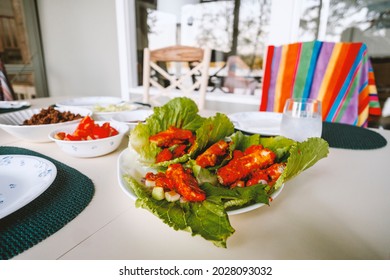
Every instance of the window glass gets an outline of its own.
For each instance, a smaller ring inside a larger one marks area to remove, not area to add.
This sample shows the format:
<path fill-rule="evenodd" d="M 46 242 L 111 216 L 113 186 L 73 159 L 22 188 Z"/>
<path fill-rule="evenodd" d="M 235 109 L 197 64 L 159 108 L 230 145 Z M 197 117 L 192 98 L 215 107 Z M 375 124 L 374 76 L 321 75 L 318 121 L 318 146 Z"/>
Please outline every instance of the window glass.
<path fill-rule="evenodd" d="M 390 5 L 390 1 L 376 0 L 366 0 L 342 1 L 330 0 L 329 9 L 329 15 L 328 19 L 329 25 L 326 36 L 330 39 L 342 41 L 363 42 L 367 45 L 368 52 L 374 71 L 379 100 L 382 108 L 386 99 L 390 97 Z"/>
<path fill-rule="evenodd" d="M 340 41 L 356 41 L 360 39 L 366 43 L 370 42 L 362 35 L 370 36 L 372 35 L 383 38 L 388 36 L 390 25 L 390 2 L 381 0 L 301 0 L 301 11 L 299 33 L 299 40 L 302 41 L 316 40 L 317 39 L 337 42 Z M 321 27 L 325 27 L 324 35 L 321 34 Z M 390 50 L 383 50 L 386 55 Z"/>
<path fill-rule="evenodd" d="M 0 54 L 3 62 L 7 64 L 22 64 L 27 59 L 23 56 L 28 56 L 29 51 L 26 42 L 26 35 L 24 27 L 23 19 L 21 15 L 17 15 L 16 13 L 18 9 L 18 3 L 13 4 L 11 0 L 0 0 Z"/>
<path fill-rule="evenodd" d="M 329 7 L 328 26 L 326 35 L 328 39 L 332 39 L 335 41 L 356 41 L 354 37 L 348 36 L 348 34 L 352 28 L 353 29 L 364 31 L 370 28 L 373 17 L 376 17 L 369 6 L 371 1 L 340 1 L 330 0 Z"/>
<path fill-rule="evenodd" d="M 261 83 L 262 67 L 266 39 L 268 35 L 271 5 L 271 0 L 246 0 L 224 1 L 162 1 L 140 1 L 136 1 L 137 15 L 138 64 L 142 67 L 142 51 L 145 46 L 154 49 L 176 44 L 200 47 L 208 47 L 212 49 L 212 55 L 210 69 L 210 90 L 228 93 L 260 94 L 259 88 Z M 142 71 L 139 71 L 139 84 L 142 80 Z M 142 44 L 138 43 L 141 39 Z"/>
<path fill-rule="evenodd" d="M 320 19 L 321 11 L 321 0 L 306 0 L 301 3 L 301 13 L 299 25 L 299 41 L 312 41 L 317 39 L 319 34 Z"/>
<path fill-rule="evenodd" d="M 300 21 L 299 40 L 304 41 L 316 40 L 316 39 L 335 42 L 362 42 L 366 44 L 370 58 L 374 71 L 379 98 L 382 107 L 386 99 L 390 97 L 390 56 L 390 1 L 375 0 L 303 0 Z M 321 27 L 325 27 L 323 34 L 321 34 Z"/>
<path fill-rule="evenodd" d="M 36 65 L 38 65 L 37 61 L 40 51 L 32 51 L 26 24 L 26 10 L 29 16 L 35 13 L 33 9 L 26 9 L 25 5 L 32 3 L 31 1 L 15 0 L 0 0 L 0 55 L 1 59 L 5 65 L 8 76 L 14 90 L 16 99 L 28 99 L 37 97 L 37 80 L 39 81 L 40 94 L 45 96 L 46 92 L 42 89 L 45 82 L 43 78 L 37 79 L 37 73 L 39 77 L 43 77 L 43 73 L 39 73 L 34 67 L 34 60 Z M 30 29 L 36 27 L 29 25 Z"/>
<path fill-rule="evenodd" d="M 177 36 L 176 16 L 172 14 L 156 10 L 148 9 L 148 17 L 147 22 L 149 29 L 148 37 L 149 47 L 153 49 L 161 48 L 173 45 L 175 45 L 177 40 Z"/>

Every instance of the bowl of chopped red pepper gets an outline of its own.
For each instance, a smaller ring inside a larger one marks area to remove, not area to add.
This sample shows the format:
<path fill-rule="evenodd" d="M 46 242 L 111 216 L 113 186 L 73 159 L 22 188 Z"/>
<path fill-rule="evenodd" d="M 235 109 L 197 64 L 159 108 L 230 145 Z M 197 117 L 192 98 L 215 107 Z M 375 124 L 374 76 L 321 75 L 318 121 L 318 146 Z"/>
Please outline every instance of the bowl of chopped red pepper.
<path fill-rule="evenodd" d="M 65 106 L 63 107 L 51 107 L 41 108 L 27 109 L 9 113 L 1 114 L 0 117 L 0 128 L 14 136 L 25 141 L 32 142 L 50 142 L 48 135 L 51 131 L 56 130 L 68 125 L 72 124 L 76 125 L 84 117 L 88 115 L 92 115 L 92 111 L 86 108 L 70 107 Z"/>
<path fill-rule="evenodd" d="M 79 124 L 65 127 L 60 130 L 55 130 L 49 134 L 49 138 L 54 141 L 55 141 L 62 151 L 72 156 L 84 158 L 96 157 L 108 154 L 114 151 L 118 148 L 129 129 L 127 125 L 118 122 L 96 121 L 89 116 L 87 116 L 81 120 Z"/>

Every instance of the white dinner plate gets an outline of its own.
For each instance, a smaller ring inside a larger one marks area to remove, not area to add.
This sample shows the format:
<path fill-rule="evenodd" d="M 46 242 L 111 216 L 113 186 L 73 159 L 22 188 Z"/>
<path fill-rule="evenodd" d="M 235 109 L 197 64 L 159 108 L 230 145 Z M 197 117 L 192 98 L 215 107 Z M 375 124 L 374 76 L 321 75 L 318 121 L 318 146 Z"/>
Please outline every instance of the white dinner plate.
<path fill-rule="evenodd" d="M 132 129 L 140 123 L 144 123 L 148 117 L 152 115 L 153 114 L 153 110 L 134 110 L 136 111 L 126 112 L 122 112 L 117 114 L 112 117 L 112 120 L 124 123 L 126 124 Z"/>
<path fill-rule="evenodd" d="M 235 128 L 244 132 L 259 134 L 265 136 L 273 136 L 280 135 L 280 126 L 282 117 L 282 113 L 270 112 L 239 112 L 241 113 L 236 113 L 228 115 L 229 119 L 234 123 Z"/>
<path fill-rule="evenodd" d="M 0 101 L 0 109 L 15 109 L 20 108 L 24 106 L 30 106 L 30 103 L 26 101 Z"/>
<path fill-rule="evenodd" d="M 82 97 L 65 100 L 61 102 L 56 103 L 57 106 L 79 106 L 86 107 L 90 109 L 97 105 L 104 106 L 119 104 L 123 102 L 124 102 L 121 98 L 108 96 L 92 96 L 88 97 Z"/>
<path fill-rule="evenodd" d="M 45 159 L 39 157 L 23 155 L 0 155 L 0 219 L 12 213 L 26 205 L 32 201 L 45 191 L 53 182 L 57 174 L 57 169 L 53 163 Z"/>
<path fill-rule="evenodd" d="M 156 171 L 150 168 L 146 168 L 142 166 L 138 162 L 138 155 L 132 148 L 127 148 L 119 155 L 117 163 L 117 171 L 118 181 L 121 188 L 129 197 L 135 201 L 137 197 L 132 190 L 128 188 L 125 180 L 123 179 L 124 175 L 129 175 L 136 179 L 136 180 L 141 181 L 147 172 Z M 258 203 L 245 207 L 228 211 L 226 212 L 230 215 L 234 215 L 243 213 L 251 211 L 261 207 L 265 205 L 264 203 Z M 271 195 L 271 198 L 274 199 L 279 195 L 285 185 L 283 184 L 280 188 Z"/>

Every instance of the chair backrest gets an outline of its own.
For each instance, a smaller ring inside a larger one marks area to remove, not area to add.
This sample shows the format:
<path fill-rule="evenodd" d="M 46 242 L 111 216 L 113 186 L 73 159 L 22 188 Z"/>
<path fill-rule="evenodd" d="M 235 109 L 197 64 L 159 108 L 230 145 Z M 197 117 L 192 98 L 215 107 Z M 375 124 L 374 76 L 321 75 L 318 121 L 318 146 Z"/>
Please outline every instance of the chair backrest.
<path fill-rule="evenodd" d="M 258 83 L 255 78 L 250 76 L 251 70 L 249 66 L 242 60 L 240 56 L 233 55 L 228 57 L 226 64 L 227 70 L 227 75 L 224 79 L 224 87 L 227 87 L 229 93 L 234 93 L 235 88 L 241 88 L 245 89 L 244 93 L 246 93 L 246 90 L 249 89 L 249 94 L 253 95 L 255 90 L 258 85 Z"/>
<path fill-rule="evenodd" d="M 314 41 L 277 46 L 268 46 L 264 69 L 263 85 L 261 98 L 260 111 L 267 111 L 282 112 L 285 101 L 290 97 L 314 98 L 322 101 L 323 121 L 337 122 L 360 126 L 367 126 L 368 116 L 373 115 L 379 116 L 381 112 L 376 88 L 374 75 L 367 52 L 367 46 L 362 43 L 339 43 Z"/>
<path fill-rule="evenodd" d="M 13 90 L 12 86 L 8 79 L 5 67 L 3 63 L 0 58 L 0 100 L 3 101 L 11 101 L 15 99 L 14 96 L 15 96 Z"/>
<path fill-rule="evenodd" d="M 199 109 L 204 109 L 209 75 L 209 67 L 211 54 L 211 50 L 207 48 L 205 49 L 195 47 L 183 46 L 178 45 L 160 49 L 152 50 L 146 48 L 144 49 L 143 76 L 143 86 L 144 90 L 143 97 L 143 102 L 152 104 L 151 99 L 157 102 L 158 97 L 162 95 L 167 96 L 172 95 L 172 92 L 179 88 L 180 95 L 186 95 L 192 98 L 197 102 Z M 167 62 L 181 63 L 185 62 L 189 63 L 190 70 L 178 76 L 170 73 L 158 65 L 158 62 Z M 165 79 L 169 81 L 169 85 L 165 86 L 161 84 L 152 77 L 153 72 L 160 74 Z M 158 89 L 158 94 L 151 96 L 150 89 L 151 85 Z M 188 85 L 188 80 L 190 80 L 193 79 L 190 85 Z M 193 94 L 197 89 L 197 95 Z M 194 62 L 196 65 L 192 68 Z"/>

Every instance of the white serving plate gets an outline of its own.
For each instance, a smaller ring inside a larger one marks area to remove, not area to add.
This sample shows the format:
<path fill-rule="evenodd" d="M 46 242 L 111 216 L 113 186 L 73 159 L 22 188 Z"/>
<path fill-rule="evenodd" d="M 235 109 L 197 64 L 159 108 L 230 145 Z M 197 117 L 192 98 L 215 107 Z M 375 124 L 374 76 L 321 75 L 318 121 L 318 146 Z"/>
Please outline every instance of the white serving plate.
<path fill-rule="evenodd" d="M 52 183 L 56 177 L 57 173 L 57 169 L 53 163 L 45 159 L 39 157 L 24 155 L 0 155 L 0 219 L 5 217 L 26 205 L 43 193 Z"/>
<path fill-rule="evenodd" d="M 0 101 L 0 109 L 15 109 L 20 108 L 24 106 L 30 106 L 30 103 L 26 101 Z"/>
<path fill-rule="evenodd" d="M 143 167 L 138 161 L 138 155 L 132 148 L 127 148 L 121 152 L 118 158 L 117 165 L 117 174 L 118 180 L 120 187 L 131 199 L 135 201 L 137 197 L 132 190 L 128 188 L 126 183 L 124 179 L 123 180 L 124 175 L 129 175 L 141 182 L 142 178 L 144 177 L 147 172 L 156 171 L 152 169 Z M 261 207 L 265 205 L 264 203 L 257 203 L 252 205 L 233 210 L 227 211 L 228 215 L 234 215 L 248 212 L 256 209 Z M 285 185 L 283 184 L 280 188 L 271 195 L 271 198 L 274 199 L 279 195 Z"/>
<path fill-rule="evenodd" d="M 87 108 L 92 110 L 94 106 L 98 105 L 103 106 L 118 104 L 122 103 L 123 101 L 121 98 L 108 96 L 92 96 L 88 97 L 81 97 L 68 99 L 60 102 L 56 103 L 57 106 L 74 106 L 87 107 Z"/>

